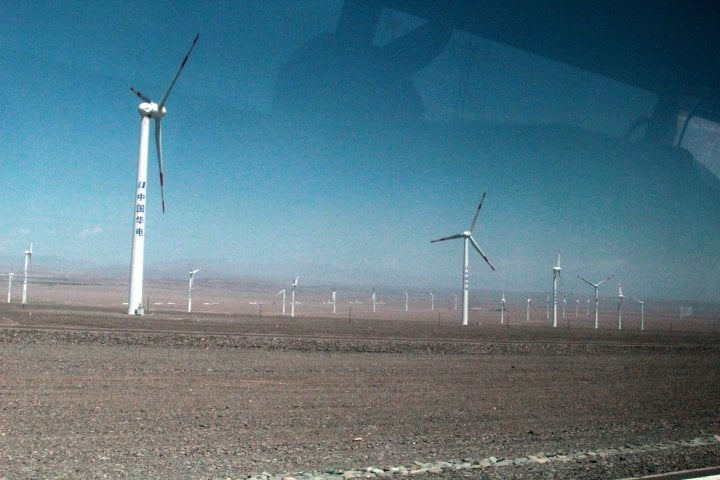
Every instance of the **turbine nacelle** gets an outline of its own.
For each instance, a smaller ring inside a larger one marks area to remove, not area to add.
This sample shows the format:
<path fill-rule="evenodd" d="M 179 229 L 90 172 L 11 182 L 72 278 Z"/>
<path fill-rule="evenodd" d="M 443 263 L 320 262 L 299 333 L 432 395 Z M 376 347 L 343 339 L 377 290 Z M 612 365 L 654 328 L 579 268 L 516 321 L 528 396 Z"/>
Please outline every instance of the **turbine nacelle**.
<path fill-rule="evenodd" d="M 153 102 L 142 102 L 138 107 L 138 111 L 141 116 L 146 117 L 150 117 L 156 119 L 161 119 L 167 112 L 166 107 L 159 108 L 159 105 Z"/>

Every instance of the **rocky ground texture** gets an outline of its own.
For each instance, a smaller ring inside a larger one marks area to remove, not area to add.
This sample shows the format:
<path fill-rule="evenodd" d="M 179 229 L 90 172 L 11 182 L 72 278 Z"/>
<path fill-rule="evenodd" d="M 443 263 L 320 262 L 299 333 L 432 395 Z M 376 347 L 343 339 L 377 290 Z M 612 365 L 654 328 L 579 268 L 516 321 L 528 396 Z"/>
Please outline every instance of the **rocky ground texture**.
<path fill-rule="evenodd" d="M 720 388 L 720 339 L 708 334 L 647 336 L 525 328 L 502 329 L 381 322 L 331 322 L 321 319 L 280 319 L 147 317 L 134 323 L 104 312 L 26 311 L 5 308 L 0 314 L 0 478 L 228 478 L 281 479 L 398 478 L 411 475 L 432 478 L 580 478 L 617 478 L 720 465 L 720 411 L 716 405 Z"/>

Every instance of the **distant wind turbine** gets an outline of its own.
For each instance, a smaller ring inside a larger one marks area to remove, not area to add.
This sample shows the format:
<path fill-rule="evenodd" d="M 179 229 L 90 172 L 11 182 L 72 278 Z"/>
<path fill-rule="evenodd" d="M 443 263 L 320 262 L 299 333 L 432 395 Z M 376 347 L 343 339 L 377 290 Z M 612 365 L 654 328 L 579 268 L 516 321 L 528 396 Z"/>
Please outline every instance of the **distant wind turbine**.
<path fill-rule="evenodd" d="M 8 275 L 8 290 L 7 303 L 10 304 L 11 302 L 12 285 L 14 274 L 14 272 L 10 272 Z"/>
<path fill-rule="evenodd" d="M 560 265 L 560 254 L 558 254 L 557 265 L 552 268 L 553 276 L 553 291 L 552 295 L 553 299 L 553 327 L 557 327 L 558 324 L 557 319 L 557 284 L 560 277 L 561 268 Z"/>
<path fill-rule="evenodd" d="M 334 283 L 332 290 L 332 300 L 333 310 L 333 314 L 336 314 L 336 287 Z"/>
<path fill-rule="evenodd" d="M 372 299 L 372 303 L 373 313 L 377 312 L 376 311 L 376 294 L 375 289 L 373 286 L 371 301 Z"/>
<path fill-rule="evenodd" d="M 641 306 L 641 326 L 640 330 L 643 331 L 644 331 L 644 301 L 643 301 L 639 299 L 635 298 L 635 302 L 636 300 Z"/>
<path fill-rule="evenodd" d="M 409 297 L 407 289 L 405 292 L 405 312 L 408 312 L 409 308 Z"/>
<path fill-rule="evenodd" d="M 190 313 L 192 308 L 192 289 L 194 276 L 198 271 L 199 273 L 200 269 L 196 269 L 194 270 L 190 270 L 188 276 L 189 274 L 188 296 L 188 313 Z"/>
<path fill-rule="evenodd" d="M 624 297 L 622 293 L 621 284 L 622 283 L 618 282 L 618 330 L 622 330 L 622 301 Z"/>
<path fill-rule="evenodd" d="M 282 294 L 282 315 L 285 315 L 286 313 L 286 307 L 285 309 L 286 303 L 286 290 L 284 289 L 279 292 L 275 295 L 279 295 Z"/>
<path fill-rule="evenodd" d="M 27 304 L 27 291 L 29 270 L 32 253 L 32 241 L 28 248 L 24 253 L 25 256 L 24 261 L 24 277 L 21 303 L 23 306 Z"/>
<path fill-rule="evenodd" d="M 501 298 L 501 304 L 500 308 L 501 316 L 501 324 L 504 324 L 504 316 L 506 301 L 504 294 L 504 292 L 503 291 Z"/>
<path fill-rule="evenodd" d="M 529 298 L 527 299 L 526 318 L 526 322 L 528 322 L 529 324 L 530 315 L 529 315 L 531 303 L 531 298 Z"/>
<path fill-rule="evenodd" d="M 546 302 L 546 321 L 549 320 L 549 316 L 550 300 L 550 296 L 548 296 Z"/>
<path fill-rule="evenodd" d="M 135 200 L 135 205 L 133 213 L 133 235 L 132 239 L 130 284 L 128 302 L 128 314 L 143 315 L 144 309 L 142 301 L 143 289 L 144 259 L 144 241 L 146 234 L 145 218 L 146 214 L 146 194 L 149 133 L 149 126 L 151 118 L 155 120 L 155 141 L 158 160 L 162 206 L 162 211 L 165 211 L 164 193 L 163 188 L 164 184 L 162 164 L 161 120 L 166 113 L 166 102 L 198 39 L 199 35 L 196 35 L 189 50 L 182 61 L 174 77 L 162 97 L 159 103 L 155 103 L 149 98 L 134 88 L 130 90 L 143 101 L 138 108 L 141 120 Z"/>
<path fill-rule="evenodd" d="M 598 290 L 600 285 L 606 282 L 615 276 L 614 274 L 597 283 L 593 283 L 580 276 L 577 277 L 582 280 L 594 288 L 595 296 L 595 321 L 594 328 L 597 329 L 598 327 L 598 317 L 599 295 Z"/>
<path fill-rule="evenodd" d="M 292 282 L 291 299 L 291 318 L 294 318 L 295 314 L 295 293 L 298 280 L 299 277 L 296 276 Z"/>
<path fill-rule="evenodd" d="M 579 312 L 579 307 L 580 301 L 577 297 L 576 300 L 576 304 L 575 317 L 577 320 Z"/>
<path fill-rule="evenodd" d="M 478 206 L 473 220 L 469 229 L 461 233 L 430 241 L 431 243 L 462 238 L 464 242 L 463 271 L 462 315 L 462 325 L 468 325 L 468 277 L 469 255 L 469 244 L 471 243 L 476 250 L 490 267 L 494 272 L 494 268 L 472 235 L 478 217 L 486 194 L 484 192 Z"/>
<path fill-rule="evenodd" d="M 453 293 L 454 299 L 454 310 L 457 310 L 458 306 L 458 296 L 456 292 Z"/>
<path fill-rule="evenodd" d="M 431 310 L 434 310 L 434 296 L 433 292 L 429 292 L 431 299 Z"/>

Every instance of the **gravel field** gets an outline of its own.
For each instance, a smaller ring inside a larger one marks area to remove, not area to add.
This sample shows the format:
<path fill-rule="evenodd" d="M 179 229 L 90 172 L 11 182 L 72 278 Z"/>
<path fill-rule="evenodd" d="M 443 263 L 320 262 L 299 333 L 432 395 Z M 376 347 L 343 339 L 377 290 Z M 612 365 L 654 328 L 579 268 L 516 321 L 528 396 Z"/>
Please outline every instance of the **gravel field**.
<path fill-rule="evenodd" d="M 399 476 L 412 474 L 440 478 L 617 478 L 681 469 L 720 465 L 720 411 L 720 341 L 717 335 L 679 332 L 666 336 L 539 328 L 513 329 L 363 321 L 349 323 L 316 319 L 206 317 L 150 316 L 139 319 L 102 312 L 41 309 L 30 311 L 4 307 L 0 311 L 0 478 L 284 478 L 349 478 L 353 476 Z M 464 461 L 474 468 L 456 469 Z"/>

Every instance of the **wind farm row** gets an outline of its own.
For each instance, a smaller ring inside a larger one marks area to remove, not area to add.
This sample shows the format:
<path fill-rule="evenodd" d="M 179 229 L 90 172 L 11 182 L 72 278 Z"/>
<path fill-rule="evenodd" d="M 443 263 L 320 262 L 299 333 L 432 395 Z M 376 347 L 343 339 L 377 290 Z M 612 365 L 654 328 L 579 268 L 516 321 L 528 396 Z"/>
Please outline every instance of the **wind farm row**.
<path fill-rule="evenodd" d="M 158 103 L 153 102 L 150 97 L 131 87 L 130 91 L 141 100 L 137 110 L 141 118 L 136 179 L 133 202 L 132 239 L 127 310 L 128 315 L 144 315 L 151 306 L 144 291 L 145 240 L 147 236 L 146 217 L 148 213 L 147 194 L 148 183 L 147 178 L 150 120 L 154 121 L 154 133 L 160 185 L 161 211 L 165 209 L 161 122 L 167 112 L 166 106 L 169 97 L 199 38 L 197 34 Z M 469 273 L 470 245 L 494 273 L 495 268 L 473 235 L 487 193 L 483 193 L 468 229 L 458 233 L 431 240 L 431 244 L 459 239 L 463 239 L 462 283 L 458 292 L 453 292 L 452 310 L 459 310 L 459 323 L 466 326 L 470 324 L 470 309 L 479 309 L 477 301 L 472 307 L 469 292 Z M 562 320 L 565 320 L 567 298 L 560 299 L 558 285 L 561 281 L 560 254 L 556 265 L 552 267 L 552 294 L 548 296 L 545 321 L 556 328 L 560 325 L 561 319 L 557 309 L 562 308 Z M 294 276 L 289 286 L 280 290 L 274 296 L 282 298 L 280 314 L 295 317 L 298 303 L 296 296 L 300 276 Z M 600 303 L 599 287 L 616 276 L 612 274 L 600 281 L 593 282 L 579 275 L 578 279 L 593 288 L 594 298 L 594 328 L 599 329 Z M 32 255 L 32 243 L 25 252 L 22 304 L 27 304 L 27 295 L 30 259 Z M 187 312 L 193 313 L 193 282 L 200 269 L 190 269 L 188 273 Z M 378 300 L 378 292 L 373 288 L 367 299 L 368 313 L 378 314 L 378 307 L 385 308 L 387 304 Z M 617 329 L 623 330 L 622 312 L 624 296 L 618 282 Z M 338 293 L 333 285 L 327 304 L 332 306 L 332 315 L 338 315 Z M 507 301 L 503 291 L 498 309 L 500 324 L 506 323 Z M 411 302 L 409 292 L 404 290 L 404 305 L 397 310 L 407 312 L 420 302 Z M 644 311 L 645 305 L 643 299 L 633 298 L 640 306 L 640 331 L 645 329 Z M 435 311 L 435 294 L 428 290 L 426 299 L 431 312 Z M 8 276 L 8 303 L 11 303 L 14 272 L 10 272 Z M 525 321 L 530 323 L 532 297 L 528 297 L 525 309 Z M 578 315 L 580 299 L 576 296 L 576 319 Z M 589 297 L 586 315 L 590 316 Z M 285 298 L 289 293 L 289 309 Z M 354 298 L 355 305 L 361 304 L 359 300 Z"/>

